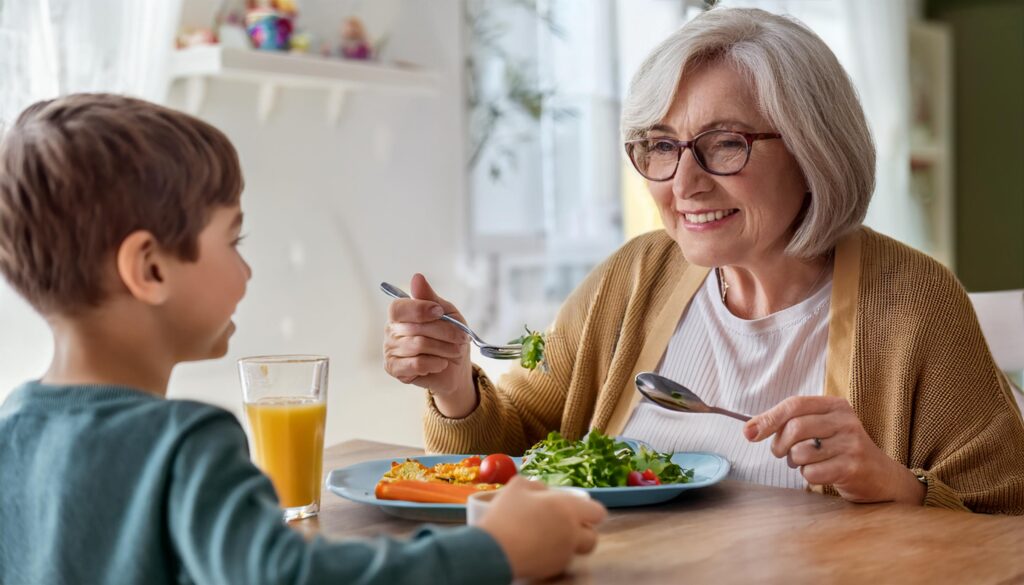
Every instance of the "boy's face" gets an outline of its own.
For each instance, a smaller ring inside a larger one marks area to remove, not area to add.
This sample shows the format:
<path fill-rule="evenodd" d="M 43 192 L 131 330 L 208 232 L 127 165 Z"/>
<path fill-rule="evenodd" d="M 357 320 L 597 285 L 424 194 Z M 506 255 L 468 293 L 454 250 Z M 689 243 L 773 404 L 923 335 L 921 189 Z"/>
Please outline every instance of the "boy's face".
<path fill-rule="evenodd" d="M 177 261 L 172 263 L 173 276 L 170 280 L 172 291 L 165 306 L 167 322 L 179 361 L 197 360 L 221 357 L 227 352 L 229 339 L 235 328 L 231 318 L 238 303 L 244 296 L 247 282 L 251 276 L 251 269 L 238 251 L 242 221 L 242 214 L 239 205 L 229 207 L 218 207 L 212 212 L 210 221 L 198 237 L 199 255 L 195 262 Z"/>

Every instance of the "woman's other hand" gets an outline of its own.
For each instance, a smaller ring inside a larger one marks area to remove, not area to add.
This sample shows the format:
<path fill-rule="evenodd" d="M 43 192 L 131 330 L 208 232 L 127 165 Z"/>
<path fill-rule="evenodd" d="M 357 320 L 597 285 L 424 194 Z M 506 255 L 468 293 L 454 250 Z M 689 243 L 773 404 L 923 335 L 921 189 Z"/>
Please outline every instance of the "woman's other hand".
<path fill-rule="evenodd" d="M 803 476 L 809 483 L 819 485 L 832 484 L 844 499 L 860 503 L 892 501 L 921 505 L 925 494 L 925 486 L 905 467 L 892 459 L 877 447 L 865 430 L 849 402 L 842 398 L 818 396 L 799 396 L 789 398 L 747 422 L 743 430 L 745 437 L 752 442 L 758 442 L 775 435 L 770 449 L 777 458 L 786 457 L 790 467 L 799 467 Z"/>
<path fill-rule="evenodd" d="M 463 418 L 476 409 L 477 397 L 472 378 L 472 368 L 467 335 L 451 324 L 440 319 L 444 313 L 464 323 L 464 318 L 454 305 L 437 295 L 423 275 L 415 273 L 410 284 L 411 299 L 397 299 L 391 302 L 383 347 L 386 372 L 401 382 L 418 386 L 430 391 L 440 412 L 450 418 Z"/>

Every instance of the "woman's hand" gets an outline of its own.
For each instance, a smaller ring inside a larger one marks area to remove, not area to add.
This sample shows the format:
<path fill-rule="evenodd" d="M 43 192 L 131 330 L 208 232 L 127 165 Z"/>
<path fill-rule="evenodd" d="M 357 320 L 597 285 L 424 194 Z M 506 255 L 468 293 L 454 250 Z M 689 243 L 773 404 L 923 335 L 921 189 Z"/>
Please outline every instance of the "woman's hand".
<path fill-rule="evenodd" d="M 893 501 L 920 505 L 925 495 L 925 486 L 904 466 L 893 460 L 878 448 L 868 435 L 849 402 L 843 398 L 816 396 L 790 397 L 747 422 L 743 430 L 745 437 L 752 442 L 759 442 L 774 434 L 771 450 L 776 457 L 786 457 L 790 467 L 800 467 L 801 473 L 809 483 L 818 485 L 833 484 L 844 499 L 859 503 Z"/>
<path fill-rule="evenodd" d="M 455 326 L 439 319 L 444 313 L 462 322 L 466 321 L 454 305 L 438 296 L 422 274 L 414 274 L 410 288 L 411 299 L 395 299 L 389 307 L 389 321 L 386 327 L 383 347 L 386 371 L 401 382 L 414 384 L 430 391 L 440 412 L 450 418 L 463 418 L 476 409 L 477 397 L 472 378 L 472 367 L 469 355 L 468 337 Z"/>

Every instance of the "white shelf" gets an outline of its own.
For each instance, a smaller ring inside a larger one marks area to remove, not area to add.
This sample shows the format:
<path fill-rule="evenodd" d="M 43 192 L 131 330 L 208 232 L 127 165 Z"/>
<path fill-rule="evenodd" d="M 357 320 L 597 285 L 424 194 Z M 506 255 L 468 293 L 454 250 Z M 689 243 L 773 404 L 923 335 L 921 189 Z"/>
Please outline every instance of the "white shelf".
<path fill-rule="evenodd" d="M 215 46 L 201 46 L 176 51 L 172 58 L 171 80 L 183 80 L 186 84 L 186 110 L 194 114 L 198 112 L 205 97 L 205 81 L 212 78 L 256 83 L 260 85 L 258 104 L 260 121 L 266 120 L 273 107 L 278 89 L 284 87 L 321 88 L 328 91 L 327 116 L 332 124 L 339 118 L 344 99 L 349 92 L 366 90 L 409 93 L 429 95 L 438 93 L 438 75 L 428 71 L 314 56 Z"/>

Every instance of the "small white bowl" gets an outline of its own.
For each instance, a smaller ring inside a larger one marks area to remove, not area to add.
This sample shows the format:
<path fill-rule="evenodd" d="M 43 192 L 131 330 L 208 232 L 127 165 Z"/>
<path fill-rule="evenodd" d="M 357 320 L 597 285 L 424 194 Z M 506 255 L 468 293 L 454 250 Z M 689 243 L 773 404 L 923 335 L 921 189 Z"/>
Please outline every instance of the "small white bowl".
<path fill-rule="evenodd" d="M 477 526 L 485 515 L 495 497 L 501 493 L 501 489 L 498 490 L 477 492 L 469 496 L 466 506 L 467 506 L 466 516 L 467 524 L 471 526 Z M 551 486 L 547 489 L 571 494 L 584 499 L 590 499 L 590 494 L 583 488 L 568 486 Z"/>

